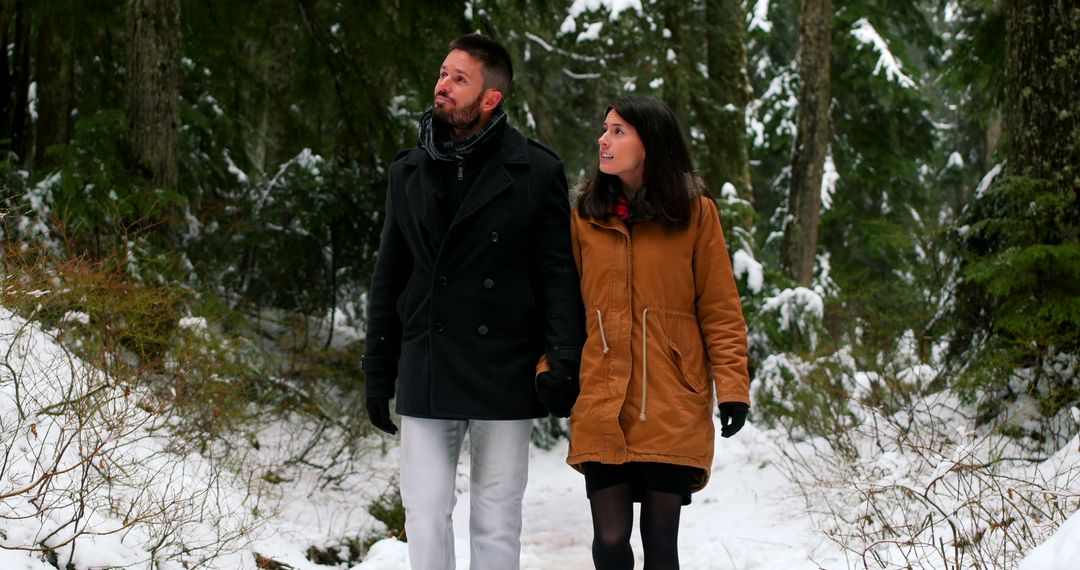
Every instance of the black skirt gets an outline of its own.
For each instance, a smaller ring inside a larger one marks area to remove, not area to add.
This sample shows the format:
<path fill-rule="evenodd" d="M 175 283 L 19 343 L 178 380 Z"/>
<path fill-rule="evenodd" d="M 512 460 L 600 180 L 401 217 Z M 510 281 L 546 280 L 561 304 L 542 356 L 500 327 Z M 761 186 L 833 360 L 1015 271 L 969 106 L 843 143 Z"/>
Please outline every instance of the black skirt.
<path fill-rule="evenodd" d="M 646 491 L 656 491 L 681 495 L 683 505 L 691 504 L 691 490 L 696 482 L 700 481 L 703 474 L 703 469 L 688 466 L 648 462 L 632 462 L 621 464 L 604 464 L 596 462 L 585 462 L 583 466 L 586 483 L 587 496 L 591 498 L 593 493 L 605 488 L 624 483 L 630 483 L 634 502 L 641 502 Z"/>

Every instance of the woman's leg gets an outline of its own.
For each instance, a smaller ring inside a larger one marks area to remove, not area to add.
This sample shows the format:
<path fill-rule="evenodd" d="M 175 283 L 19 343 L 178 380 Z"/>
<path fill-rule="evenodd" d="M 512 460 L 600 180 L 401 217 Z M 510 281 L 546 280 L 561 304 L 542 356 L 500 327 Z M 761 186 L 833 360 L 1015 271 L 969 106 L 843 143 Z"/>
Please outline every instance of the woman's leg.
<path fill-rule="evenodd" d="M 590 499 L 594 532 L 594 538 L 592 548 L 595 570 L 631 570 L 635 564 L 630 540 L 633 523 L 633 500 L 630 483 L 626 482 L 594 491 Z"/>
<path fill-rule="evenodd" d="M 657 491 L 647 491 L 643 498 L 641 510 L 641 531 L 644 554 L 644 570 L 679 570 L 678 547 L 678 533 L 683 497 L 677 494 Z"/>

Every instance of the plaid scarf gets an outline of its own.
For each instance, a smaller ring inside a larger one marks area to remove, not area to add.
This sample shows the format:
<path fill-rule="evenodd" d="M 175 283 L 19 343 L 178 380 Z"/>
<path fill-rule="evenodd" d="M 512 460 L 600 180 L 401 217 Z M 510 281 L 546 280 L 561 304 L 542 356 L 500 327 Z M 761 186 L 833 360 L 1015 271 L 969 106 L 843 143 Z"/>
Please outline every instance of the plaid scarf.
<path fill-rule="evenodd" d="M 418 129 L 419 140 L 418 146 L 427 152 L 433 160 L 459 162 L 466 156 L 482 146 L 491 136 L 499 125 L 506 122 L 507 115 L 500 105 L 494 111 L 489 121 L 475 135 L 460 141 L 450 141 L 446 135 L 445 129 L 436 124 L 433 115 L 433 108 L 429 108 L 421 118 Z"/>
<path fill-rule="evenodd" d="M 607 186 L 607 196 L 608 212 L 623 221 L 628 227 L 636 223 L 648 221 L 655 217 L 655 212 L 650 209 L 646 209 L 644 204 L 637 198 L 643 195 L 645 188 L 638 190 L 633 201 L 628 199 L 616 182 Z"/>

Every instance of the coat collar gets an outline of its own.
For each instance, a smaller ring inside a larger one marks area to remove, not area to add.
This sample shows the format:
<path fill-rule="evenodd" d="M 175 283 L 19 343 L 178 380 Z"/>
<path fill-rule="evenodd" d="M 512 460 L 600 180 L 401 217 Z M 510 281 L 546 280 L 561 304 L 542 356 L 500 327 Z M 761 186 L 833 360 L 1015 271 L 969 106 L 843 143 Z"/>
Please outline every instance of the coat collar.
<path fill-rule="evenodd" d="M 499 150 L 488 162 L 501 162 L 507 164 L 525 164 L 529 163 L 528 151 L 527 147 L 528 143 L 524 136 L 513 127 L 506 124 Z M 406 154 L 403 160 L 404 164 L 412 166 L 417 166 L 431 159 L 423 149 L 416 147 Z"/>
<path fill-rule="evenodd" d="M 602 219 L 587 218 L 587 222 L 594 227 L 615 231 L 629 237 L 629 231 L 624 223 L 615 215 L 609 215 Z"/>
<path fill-rule="evenodd" d="M 485 161 L 453 220 L 446 220 L 436 198 L 436 185 L 440 183 L 441 178 L 436 171 L 437 166 L 424 150 L 415 147 L 403 160 L 405 166 L 416 169 L 415 173 L 406 176 L 405 193 L 410 206 L 436 241 L 441 242 L 449 231 L 512 186 L 513 178 L 507 170 L 508 165 L 529 164 L 528 142 L 515 128 L 506 125 L 497 151 Z"/>

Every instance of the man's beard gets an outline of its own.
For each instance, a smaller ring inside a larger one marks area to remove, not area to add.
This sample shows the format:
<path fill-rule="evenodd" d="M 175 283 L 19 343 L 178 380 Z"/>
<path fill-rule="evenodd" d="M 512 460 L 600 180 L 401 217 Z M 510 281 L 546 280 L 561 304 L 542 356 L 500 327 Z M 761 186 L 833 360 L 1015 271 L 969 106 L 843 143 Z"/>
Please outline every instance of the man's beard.
<path fill-rule="evenodd" d="M 478 124 L 480 119 L 481 97 L 477 97 L 472 103 L 463 107 L 456 106 L 453 110 L 448 112 L 445 108 L 441 109 L 434 105 L 433 112 L 434 117 L 450 126 L 453 131 L 461 132 L 470 130 Z"/>

